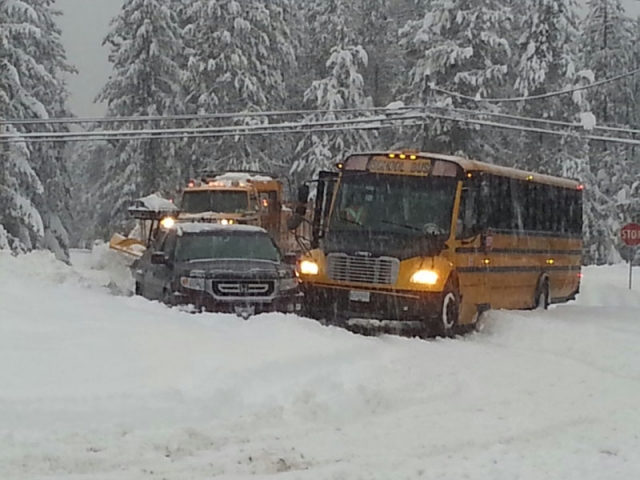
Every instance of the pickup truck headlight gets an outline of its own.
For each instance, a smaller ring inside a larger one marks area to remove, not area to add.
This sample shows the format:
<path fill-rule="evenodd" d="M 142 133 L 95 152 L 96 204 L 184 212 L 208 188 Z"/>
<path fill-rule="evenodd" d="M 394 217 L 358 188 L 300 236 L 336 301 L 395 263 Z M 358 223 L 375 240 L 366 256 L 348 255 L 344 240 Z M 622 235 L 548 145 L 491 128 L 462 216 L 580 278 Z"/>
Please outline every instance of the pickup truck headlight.
<path fill-rule="evenodd" d="M 180 282 L 181 286 L 188 289 L 201 291 L 205 291 L 205 279 L 203 278 L 185 277 L 181 277 Z"/>
<path fill-rule="evenodd" d="M 282 291 L 286 291 L 294 289 L 298 287 L 299 286 L 299 282 L 298 278 L 294 276 L 289 278 L 284 278 L 280 280 L 280 290 Z"/>
<path fill-rule="evenodd" d="M 411 283 L 427 285 L 435 285 L 438 281 L 439 277 L 438 273 L 432 270 L 419 270 L 414 273 L 410 279 Z"/>

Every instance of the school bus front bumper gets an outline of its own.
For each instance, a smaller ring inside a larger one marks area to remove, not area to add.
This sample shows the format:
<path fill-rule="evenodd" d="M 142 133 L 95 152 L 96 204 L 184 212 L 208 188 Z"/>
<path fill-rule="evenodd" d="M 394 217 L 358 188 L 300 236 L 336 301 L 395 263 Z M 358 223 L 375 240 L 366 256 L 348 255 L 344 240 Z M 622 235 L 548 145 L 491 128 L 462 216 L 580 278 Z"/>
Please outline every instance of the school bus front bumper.
<path fill-rule="evenodd" d="M 332 325 L 340 326 L 350 330 L 403 331 L 421 330 L 438 321 L 442 302 L 442 292 L 427 292 L 347 288 L 307 283 L 302 286 L 305 296 L 305 312 L 308 316 Z"/>

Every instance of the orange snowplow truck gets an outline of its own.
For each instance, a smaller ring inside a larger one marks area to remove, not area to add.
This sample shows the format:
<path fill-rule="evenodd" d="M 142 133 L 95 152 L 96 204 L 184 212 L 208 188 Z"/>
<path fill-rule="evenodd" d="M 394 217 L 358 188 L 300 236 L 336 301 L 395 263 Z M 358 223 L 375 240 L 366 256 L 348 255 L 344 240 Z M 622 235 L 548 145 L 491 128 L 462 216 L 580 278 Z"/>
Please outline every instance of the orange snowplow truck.
<path fill-rule="evenodd" d="M 190 180 L 184 191 L 177 221 L 197 221 L 219 223 L 224 225 L 243 224 L 259 226 L 267 230 L 280 247 L 283 252 L 290 253 L 301 251 L 295 236 L 286 228 L 287 220 L 293 215 L 293 211 L 284 201 L 284 182 L 275 175 L 253 171 L 237 171 L 220 173 L 205 171 L 200 176 L 200 180 Z"/>
<path fill-rule="evenodd" d="M 244 224 L 258 226 L 267 230 L 284 254 L 297 255 L 306 249 L 299 241 L 300 237 L 287 229 L 287 222 L 294 214 L 293 209 L 285 203 L 283 181 L 272 175 L 253 171 L 242 171 L 218 173 L 205 171 L 200 176 L 199 180 L 190 180 L 182 194 L 182 199 L 179 209 L 168 201 L 155 196 L 151 196 L 138 200 L 128 213 L 141 224 L 127 237 L 115 233 L 110 242 L 111 248 L 134 257 L 140 257 L 158 229 L 170 228 L 177 222 L 194 222 L 217 223 L 224 225 Z M 302 226 L 309 228 L 310 222 Z"/>

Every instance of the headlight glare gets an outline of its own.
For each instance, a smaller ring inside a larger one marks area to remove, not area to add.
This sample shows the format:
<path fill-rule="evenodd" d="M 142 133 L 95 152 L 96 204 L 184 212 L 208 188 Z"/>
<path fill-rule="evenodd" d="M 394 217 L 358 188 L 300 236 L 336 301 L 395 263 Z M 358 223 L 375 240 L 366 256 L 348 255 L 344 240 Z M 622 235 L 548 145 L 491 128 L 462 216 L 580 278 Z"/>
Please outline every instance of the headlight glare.
<path fill-rule="evenodd" d="M 175 219 L 172 217 L 166 217 L 162 219 L 160 223 L 161 227 L 168 230 L 173 228 L 175 225 Z"/>
<path fill-rule="evenodd" d="M 310 276 L 318 275 L 319 271 L 319 267 L 317 263 L 313 261 L 307 260 L 303 260 L 299 265 L 299 270 L 302 275 L 312 275 Z"/>
<path fill-rule="evenodd" d="M 412 276 L 410 280 L 412 284 L 413 283 L 427 285 L 434 285 L 438 282 L 439 276 L 435 271 L 431 270 L 417 270 Z"/>

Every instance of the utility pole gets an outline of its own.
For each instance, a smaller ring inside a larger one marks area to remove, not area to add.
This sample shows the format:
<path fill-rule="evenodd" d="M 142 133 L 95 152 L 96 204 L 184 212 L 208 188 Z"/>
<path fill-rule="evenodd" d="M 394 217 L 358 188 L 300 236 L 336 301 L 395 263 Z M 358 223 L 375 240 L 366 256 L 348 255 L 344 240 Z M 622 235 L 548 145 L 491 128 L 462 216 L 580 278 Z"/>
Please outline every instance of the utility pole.
<path fill-rule="evenodd" d="M 9 160 L 9 143 L 7 139 L 1 136 L 0 141 L 0 187 L 6 186 L 6 166 Z M 8 135 L 8 124 L 0 116 L 0 136 Z"/>

